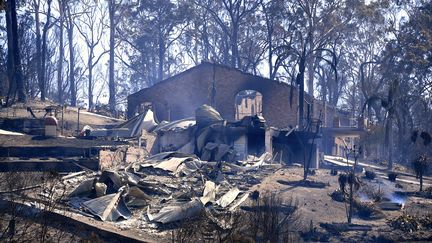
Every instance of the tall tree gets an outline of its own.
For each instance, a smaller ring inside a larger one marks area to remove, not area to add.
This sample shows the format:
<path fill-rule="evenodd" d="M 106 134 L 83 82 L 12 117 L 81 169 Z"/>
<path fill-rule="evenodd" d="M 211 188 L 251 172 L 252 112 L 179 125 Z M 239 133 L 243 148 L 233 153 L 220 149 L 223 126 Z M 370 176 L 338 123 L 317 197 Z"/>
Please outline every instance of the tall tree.
<path fill-rule="evenodd" d="M 75 19 L 78 15 L 73 11 L 74 7 L 72 6 L 75 4 L 74 1 L 66 0 L 61 1 L 64 5 L 64 12 L 66 24 L 66 28 L 68 40 L 69 58 L 69 80 L 70 98 L 70 102 L 71 106 L 77 106 L 77 86 L 75 80 L 76 73 L 75 60 L 75 48 L 74 35 Z"/>
<path fill-rule="evenodd" d="M 190 10 L 190 3 L 183 1 L 173 2 L 169 0 L 153 0 L 151 1 L 141 1 L 135 6 L 131 6 L 131 3 L 127 3 L 128 8 L 130 9 L 126 16 L 128 16 L 122 24 L 122 30 L 120 34 L 123 43 L 128 43 L 126 48 L 129 55 L 129 64 L 122 60 L 121 61 L 133 69 L 135 73 L 131 78 L 137 80 L 131 82 L 142 82 L 146 85 L 153 85 L 158 81 L 163 80 L 170 71 L 170 67 L 176 66 L 176 54 L 172 49 L 184 32 L 189 23 L 188 19 Z"/>
<path fill-rule="evenodd" d="M 0 44 L 0 95 L 4 97 L 6 96 L 9 88 L 7 87 L 9 87 L 7 75 L 6 54 L 2 46 Z"/>
<path fill-rule="evenodd" d="M 219 0 L 215 1 L 211 1 L 214 3 L 211 5 L 202 5 L 210 12 L 214 18 L 216 22 L 220 27 L 224 33 L 229 39 L 229 43 L 231 54 L 231 59 L 230 63 L 231 67 L 237 68 L 241 66 L 241 61 L 239 47 L 240 30 L 241 26 L 245 24 L 246 18 L 251 14 L 259 7 L 260 1 L 244 0 Z M 215 9 L 219 9 L 222 11 L 215 11 Z M 229 19 L 228 23 L 225 19 Z"/>
<path fill-rule="evenodd" d="M 80 18 L 77 19 L 79 23 L 77 25 L 77 29 L 83 38 L 85 42 L 87 49 L 87 69 L 88 73 L 87 77 L 88 83 L 88 109 L 92 111 L 94 104 L 93 92 L 94 88 L 93 73 L 94 68 L 98 63 L 101 59 L 101 57 L 109 51 L 103 50 L 98 52 L 97 47 L 101 48 L 100 45 L 103 38 L 104 28 L 105 24 L 104 23 L 106 15 L 106 9 L 102 7 L 100 3 L 94 3 L 93 1 L 83 2 L 83 7 L 85 10 Z"/>
<path fill-rule="evenodd" d="M 294 5 L 289 7 L 296 12 L 298 20 L 297 28 L 302 36 L 303 42 L 300 44 L 305 46 L 298 49 L 303 49 L 307 52 L 305 54 L 307 70 L 307 78 L 308 94 L 313 96 L 314 90 L 314 85 L 315 69 L 319 62 L 315 57 L 320 55 L 318 49 L 323 48 L 338 28 L 344 23 L 340 21 L 336 21 L 341 13 L 336 10 L 344 8 L 342 0 L 323 2 L 325 1 L 313 0 L 294 0 Z"/>
<path fill-rule="evenodd" d="M 283 6 L 283 1 L 277 0 L 273 0 L 275 1 L 270 1 L 266 2 L 261 0 L 261 7 L 264 17 L 266 27 L 266 31 L 267 47 L 268 55 L 267 59 L 268 65 L 269 79 L 273 79 L 275 78 L 277 69 L 274 69 L 273 57 L 275 33 L 277 34 L 278 30 L 282 29 L 281 23 L 283 19 L 284 12 L 283 11 L 284 7 Z"/>
<path fill-rule="evenodd" d="M 16 0 L 6 0 L 6 25 L 7 29 L 8 49 L 8 76 L 10 84 L 9 87 L 8 103 L 11 96 L 14 98 L 16 93 L 18 98 L 18 102 L 26 102 L 27 98 L 24 87 L 24 82 L 22 74 L 20 51 L 18 43 L 18 30 L 17 23 L 16 4 Z"/>
<path fill-rule="evenodd" d="M 123 0 L 108 0 L 108 6 L 109 26 L 110 30 L 109 51 L 109 63 L 108 72 L 109 78 L 108 82 L 109 96 L 109 100 L 108 102 L 111 112 L 115 113 L 116 109 L 116 85 L 114 69 L 115 61 L 115 53 L 116 43 L 115 38 L 117 25 L 119 21 L 118 19 L 117 12 L 119 10 Z"/>
<path fill-rule="evenodd" d="M 57 63 L 58 67 L 57 68 L 57 100 L 61 105 L 64 101 L 64 95 L 63 76 L 63 72 L 64 50 L 63 38 L 64 26 L 64 12 L 65 0 L 58 0 L 59 12 L 59 18 L 58 16 L 59 22 L 58 26 L 59 50 L 59 55 Z"/>
<path fill-rule="evenodd" d="M 109 105 L 111 112 L 115 112 L 116 108 L 116 88 L 114 68 L 115 62 L 115 32 L 118 21 L 116 14 L 117 9 L 121 2 L 117 3 L 116 0 L 108 0 L 109 27 L 110 28 L 109 53 Z"/>
<path fill-rule="evenodd" d="M 47 0 L 46 4 L 47 6 L 46 19 L 45 23 L 42 28 L 42 34 L 41 31 L 41 27 L 40 14 L 41 0 L 33 0 L 33 5 L 35 12 L 36 41 L 37 55 L 38 77 L 38 82 L 40 91 L 41 99 L 44 101 L 46 97 L 46 64 L 47 48 L 48 50 L 47 44 L 47 40 L 48 30 L 52 27 L 51 22 L 51 6 L 52 0 Z"/>

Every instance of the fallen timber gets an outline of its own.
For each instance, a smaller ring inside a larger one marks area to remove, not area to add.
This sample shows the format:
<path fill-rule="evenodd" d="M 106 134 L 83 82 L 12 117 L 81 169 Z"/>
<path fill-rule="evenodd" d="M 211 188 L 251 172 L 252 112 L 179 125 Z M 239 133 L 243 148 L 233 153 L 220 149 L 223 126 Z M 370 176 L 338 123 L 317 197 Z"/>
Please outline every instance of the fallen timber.
<path fill-rule="evenodd" d="M 80 231 L 81 236 L 84 237 L 90 236 L 92 233 L 98 235 L 102 240 L 110 242 L 135 242 L 139 243 L 146 242 L 156 242 L 155 240 L 142 236 L 140 237 L 135 233 L 121 231 L 118 229 L 102 222 L 98 222 L 91 218 L 67 212 L 57 209 L 49 211 L 39 208 L 14 201 L 10 199 L 0 199 L 0 208 L 3 212 L 12 213 L 13 209 L 20 208 L 15 212 L 18 216 L 35 222 L 36 223 L 48 223 L 48 226 L 61 230 L 78 229 L 85 229 Z M 50 219 L 42 222 L 42 217 L 36 217 L 36 214 L 41 214 L 42 213 L 44 218 Z"/>

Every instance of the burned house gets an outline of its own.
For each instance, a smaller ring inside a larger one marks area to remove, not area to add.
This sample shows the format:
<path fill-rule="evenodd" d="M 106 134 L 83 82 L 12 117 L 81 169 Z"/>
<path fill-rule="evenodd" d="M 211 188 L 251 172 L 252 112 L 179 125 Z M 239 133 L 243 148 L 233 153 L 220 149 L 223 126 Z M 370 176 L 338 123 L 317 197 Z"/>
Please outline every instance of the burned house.
<path fill-rule="evenodd" d="M 334 117 L 338 116 L 337 111 L 328 106 L 324 106 L 308 95 L 304 93 L 304 117 L 299 117 L 299 90 L 285 83 L 246 73 L 236 69 L 221 65 L 205 62 L 128 96 L 128 116 L 132 117 L 136 114 L 150 109 L 154 112 L 155 120 L 160 121 L 175 122 L 171 129 L 164 128 L 157 131 L 169 132 L 179 128 L 174 124 L 191 122 L 196 115 L 196 109 L 207 103 L 214 108 L 227 123 L 227 127 L 229 134 L 236 134 L 236 131 L 241 130 L 243 135 L 238 135 L 223 142 L 236 150 L 238 158 L 245 158 L 249 155 L 258 156 L 265 152 L 271 153 L 276 161 L 295 162 L 302 162 L 305 153 L 312 155 L 313 165 L 318 159 L 318 147 L 321 147 L 321 126 L 332 126 Z M 335 139 L 328 139 L 324 141 L 334 143 Z M 159 152 L 168 148 L 159 146 Z M 299 121 L 302 121 L 304 125 L 299 128 Z M 256 126 L 260 122 L 266 125 Z M 187 149 L 190 153 L 192 148 Z"/>

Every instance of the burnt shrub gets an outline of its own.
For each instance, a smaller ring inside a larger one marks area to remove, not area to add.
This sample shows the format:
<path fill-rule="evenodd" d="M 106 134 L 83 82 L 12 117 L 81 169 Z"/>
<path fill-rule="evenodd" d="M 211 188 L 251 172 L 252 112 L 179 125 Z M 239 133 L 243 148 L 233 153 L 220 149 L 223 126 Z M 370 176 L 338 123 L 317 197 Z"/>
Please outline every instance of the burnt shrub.
<path fill-rule="evenodd" d="M 390 172 L 389 174 L 388 172 L 388 178 L 391 182 L 395 182 L 398 175 L 398 174 L 394 172 Z"/>
<path fill-rule="evenodd" d="M 422 191 L 423 189 L 423 178 L 424 174 L 428 171 L 430 164 L 429 158 L 425 155 L 422 155 L 412 161 L 412 165 L 417 177 L 420 181 L 420 186 L 419 191 Z"/>
<path fill-rule="evenodd" d="M 330 197 L 335 201 L 340 202 L 344 202 L 345 200 L 344 193 L 339 189 L 336 190 L 329 194 Z"/>
<path fill-rule="evenodd" d="M 384 217 L 384 215 L 382 212 L 374 203 L 370 202 L 362 202 L 358 200 L 354 200 L 353 203 L 357 216 L 363 219 L 379 219 Z"/>
<path fill-rule="evenodd" d="M 296 242 L 300 241 L 299 235 L 300 223 L 300 217 L 297 211 L 297 202 L 291 198 L 286 199 L 275 193 L 261 193 L 256 200 L 252 200 L 249 205 L 240 207 L 240 210 L 233 212 L 218 213 L 215 209 L 207 208 L 201 216 L 190 220 L 185 221 L 176 229 L 172 233 L 172 238 L 173 242 Z"/>
<path fill-rule="evenodd" d="M 370 180 L 372 180 L 376 178 L 376 173 L 372 171 L 365 171 L 365 177 Z"/>

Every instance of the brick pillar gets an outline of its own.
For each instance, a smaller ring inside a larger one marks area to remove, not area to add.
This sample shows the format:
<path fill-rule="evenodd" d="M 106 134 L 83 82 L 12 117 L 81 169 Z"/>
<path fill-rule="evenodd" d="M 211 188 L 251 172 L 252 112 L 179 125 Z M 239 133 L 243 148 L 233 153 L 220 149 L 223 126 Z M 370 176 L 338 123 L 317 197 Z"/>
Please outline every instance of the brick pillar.
<path fill-rule="evenodd" d="M 236 150 L 237 154 L 236 158 L 240 160 L 246 160 L 248 155 L 248 145 L 247 140 L 248 140 L 246 135 L 242 135 L 235 141 L 234 142 L 234 149 Z"/>

